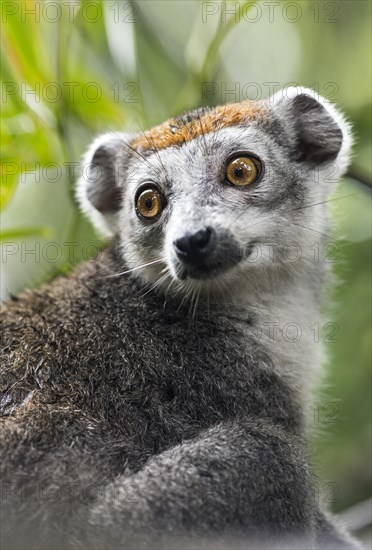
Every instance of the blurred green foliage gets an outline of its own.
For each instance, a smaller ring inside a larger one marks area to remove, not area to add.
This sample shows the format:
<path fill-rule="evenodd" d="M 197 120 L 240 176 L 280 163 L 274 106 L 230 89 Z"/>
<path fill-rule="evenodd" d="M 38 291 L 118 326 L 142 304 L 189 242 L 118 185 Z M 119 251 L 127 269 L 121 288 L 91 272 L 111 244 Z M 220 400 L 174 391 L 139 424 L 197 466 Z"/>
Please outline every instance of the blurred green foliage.
<path fill-rule="evenodd" d="M 356 139 L 352 171 L 365 179 L 370 178 L 371 166 L 370 92 L 371 50 L 371 3 L 366 1 L 338 0 L 330 2 L 303 0 L 296 2 L 144 1 L 80 1 L 60 2 L 59 9 L 46 0 L 2 3 L 2 169 L 1 203 L 2 213 L 1 242 L 5 252 L 3 294 L 42 282 L 94 253 L 100 241 L 89 224 L 77 210 L 74 198 L 74 184 L 78 171 L 72 169 L 95 134 L 112 129 L 143 129 L 181 111 L 204 104 L 217 104 L 246 98 L 261 99 L 291 82 L 311 87 L 340 106 L 354 124 Z M 335 489 L 321 497 L 340 510 L 369 496 L 371 476 L 371 389 L 370 366 L 371 350 L 370 273 L 371 205 L 370 190 L 345 177 L 332 204 L 337 223 L 341 255 L 335 266 L 339 281 L 331 316 L 339 328 L 339 342 L 328 344 L 327 389 L 313 406 L 314 464 L 322 479 L 333 482 Z M 52 242 L 58 245 L 54 260 L 37 252 L 37 247 Z M 77 243 L 73 248 L 62 246 L 66 243 Z"/>

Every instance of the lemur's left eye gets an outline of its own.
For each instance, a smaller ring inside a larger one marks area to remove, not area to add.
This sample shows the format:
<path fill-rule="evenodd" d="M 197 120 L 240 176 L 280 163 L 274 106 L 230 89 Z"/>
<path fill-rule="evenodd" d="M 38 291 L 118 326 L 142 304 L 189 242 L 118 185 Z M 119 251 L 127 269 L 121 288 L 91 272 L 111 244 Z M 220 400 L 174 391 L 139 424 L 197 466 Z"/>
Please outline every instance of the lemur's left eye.
<path fill-rule="evenodd" d="M 164 203 L 162 195 L 158 189 L 154 186 L 141 190 L 136 198 L 135 203 L 137 215 L 141 218 L 149 220 L 153 220 L 157 218 L 161 213 L 163 209 Z"/>
<path fill-rule="evenodd" d="M 260 173 L 261 167 L 258 159 L 252 157 L 244 156 L 240 156 L 242 157 L 237 157 L 229 161 L 227 165 L 226 172 L 226 179 L 231 185 L 242 187 L 247 186 L 253 183 L 258 177 Z"/>

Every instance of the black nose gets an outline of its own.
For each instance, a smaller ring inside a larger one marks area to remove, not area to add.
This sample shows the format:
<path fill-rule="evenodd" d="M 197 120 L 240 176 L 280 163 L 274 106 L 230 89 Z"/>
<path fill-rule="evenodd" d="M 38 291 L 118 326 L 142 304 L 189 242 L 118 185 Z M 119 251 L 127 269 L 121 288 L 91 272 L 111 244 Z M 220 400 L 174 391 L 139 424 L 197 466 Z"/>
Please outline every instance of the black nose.
<path fill-rule="evenodd" d="M 177 256 L 183 261 L 194 264 L 202 263 L 213 249 L 214 231 L 211 227 L 207 227 L 204 229 L 200 230 L 193 234 L 184 236 L 173 243 Z"/>

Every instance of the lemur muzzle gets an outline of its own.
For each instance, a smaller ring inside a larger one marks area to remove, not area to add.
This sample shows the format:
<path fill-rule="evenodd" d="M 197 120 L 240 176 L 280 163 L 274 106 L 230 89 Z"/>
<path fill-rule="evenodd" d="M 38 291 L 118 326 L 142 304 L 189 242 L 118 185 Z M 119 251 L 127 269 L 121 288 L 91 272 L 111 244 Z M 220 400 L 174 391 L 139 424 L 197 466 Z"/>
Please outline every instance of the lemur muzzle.
<path fill-rule="evenodd" d="M 173 245 L 178 258 L 185 263 L 197 265 L 203 263 L 214 249 L 216 240 L 215 237 L 215 232 L 211 227 L 207 227 L 192 234 L 187 235 L 174 241 Z"/>

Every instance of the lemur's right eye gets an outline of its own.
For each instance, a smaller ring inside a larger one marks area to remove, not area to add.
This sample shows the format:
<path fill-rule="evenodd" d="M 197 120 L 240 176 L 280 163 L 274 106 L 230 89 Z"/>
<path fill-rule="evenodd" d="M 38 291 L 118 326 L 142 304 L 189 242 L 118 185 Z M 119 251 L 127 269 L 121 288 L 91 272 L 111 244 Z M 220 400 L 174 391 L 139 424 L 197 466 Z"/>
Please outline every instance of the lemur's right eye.
<path fill-rule="evenodd" d="M 226 179 L 228 183 L 237 187 L 245 187 L 255 182 L 260 175 L 261 167 L 258 159 L 248 156 L 239 156 L 230 160 L 226 168 Z"/>
<path fill-rule="evenodd" d="M 162 195 L 158 189 L 154 186 L 149 187 L 140 189 L 137 194 L 135 202 L 136 212 L 139 218 L 150 220 L 154 220 L 159 217 L 164 207 L 164 203 Z"/>

